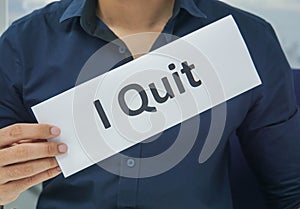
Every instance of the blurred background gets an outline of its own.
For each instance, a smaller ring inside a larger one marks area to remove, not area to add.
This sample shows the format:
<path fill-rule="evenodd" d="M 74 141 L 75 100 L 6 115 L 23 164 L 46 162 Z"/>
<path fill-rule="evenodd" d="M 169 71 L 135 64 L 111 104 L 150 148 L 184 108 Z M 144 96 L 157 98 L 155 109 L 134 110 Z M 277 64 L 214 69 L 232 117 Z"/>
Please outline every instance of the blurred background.
<path fill-rule="evenodd" d="M 225 2 L 258 15 L 262 17 L 273 25 L 287 56 L 290 63 L 293 68 L 300 68 L 300 0 L 222 0 Z M 41 7 L 54 0 L 0 0 L 0 24 L 2 24 L 2 28 L 0 25 L 0 32 L 15 20 L 24 15 L 29 13 L 33 10 Z M 4 18 L 6 20 L 4 23 Z"/>
<path fill-rule="evenodd" d="M 279 37 L 281 44 L 284 49 L 290 63 L 293 68 L 300 69 L 300 0 L 223 0 L 225 2 L 243 9 L 255 14 L 263 18 L 272 24 Z"/>
<path fill-rule="evenodd" d="M 300 69 L 300 0 L 223 0 L 224 2 L 248 11 L 257 15 L 263 18 L 272 24 L 275 29 L 286 55 L 293 69 Z M 54 0 L 0 0 L 0 34 L 15 20 L 31 12 L 35 9 L 40 8 Z M 39 186 L 32 188 L 25 193 L 21 195 L 17 201 L 9 205 L 5 206 L 5 209 L 34 209 L 38 195 L 41 189 L 40 184 Z"/>

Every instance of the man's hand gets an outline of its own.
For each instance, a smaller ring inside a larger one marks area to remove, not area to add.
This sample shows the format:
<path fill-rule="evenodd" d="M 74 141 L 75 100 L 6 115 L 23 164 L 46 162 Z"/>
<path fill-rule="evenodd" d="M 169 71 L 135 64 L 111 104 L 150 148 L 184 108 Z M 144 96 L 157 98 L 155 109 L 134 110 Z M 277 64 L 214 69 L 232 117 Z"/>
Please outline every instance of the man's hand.
<path fill-rule="evenodd" d="M 48 142 L 44 140 L 54 138 L 60 134 L 60 130 L 53 126 L 42 124 L 16 124 L 2 129 L 0 129 L 0 205 L 4 205 L 13 201 L 24 191 L 32 186 L 54 177 L 61 173 L 61 171 L 58 166 L 55 156 L 65 153 L 68 147 L 64 144 L 60 144 L 53 142 Z"/>

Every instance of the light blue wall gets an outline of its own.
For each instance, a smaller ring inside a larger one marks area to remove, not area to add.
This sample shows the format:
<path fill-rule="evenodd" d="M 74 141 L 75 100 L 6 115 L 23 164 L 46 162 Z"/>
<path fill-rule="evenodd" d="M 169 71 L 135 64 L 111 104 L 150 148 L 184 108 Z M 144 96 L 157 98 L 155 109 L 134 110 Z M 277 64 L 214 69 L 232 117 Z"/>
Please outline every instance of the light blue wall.
<path fill-rule="evenodd" d="M 31 188 L 25 192 L 21 194 L 17 200 L 12 203 L 5 206 L 4 209 L 35 209 L 36 207 L 37 202 L 39 194 L 40 194 L 42 187 L 41 185 L 37 185 L 37 186 Z"/>
<path fill-rule="evenodd" d="M 8 18 L 7 13 L 7 0 L 0 0 L 0 34 L 2 34 L 2 33 L 5 29 L 7 26 L 8 20 L 7 16 Z"/>

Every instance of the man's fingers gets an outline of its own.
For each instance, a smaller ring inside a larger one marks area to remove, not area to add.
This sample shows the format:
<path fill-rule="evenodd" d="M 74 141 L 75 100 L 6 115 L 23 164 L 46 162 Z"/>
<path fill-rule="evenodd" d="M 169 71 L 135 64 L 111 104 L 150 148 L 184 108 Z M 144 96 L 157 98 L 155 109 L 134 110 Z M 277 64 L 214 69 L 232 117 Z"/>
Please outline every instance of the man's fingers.
<path fill-rule="evenodd" d="M 31 161 L 24 163 L 12 165 L 11 166 L 1 167 L 0 170 L 2 175 L 0 177 L 0 184 L 4 184 L 11 181 L 18 180 L 33 176 L 48 170 L 54 168 L 58 167 L 58 164 L 55 158 L 45 158 L 47 159 L 42 159 Z"/>
<path fill-rule="evenodd" d="M 12 181 L 6 184 L 0 185 L 0 194 L 7 196 L 5 199 L 7 201 L 0 204 L 7 204 L 10 202 L 14 201 L 17 197 L 19 195 L 17 195 L 31 187 L 38 184 L 50 179 L 60 174 L 61 170 L 57 167 L 56 167 L 43 172 L 33 176 L 23 179 L 15 181 Z"/>
<path fill-rule="evenodd" d="M 60 131 L 57 127 L 45 124 L 16 124 L 0 129 L 0 199 L 0 205 L 9 203 L 16 199 L 19 194 L 32 186 L 54 177 L 61 173 L 57 163 L 54 157 L 67 151 L 67 146 L 62 143 L 48 142 L 43 140 L 54 138 L 60 135 Z"/>
<path fill-rule="evenodd" d="M 4 149 L 0 150 L 0 166 L 7 166 L 13 164 L 18 163 L 40 159 L 44 158 L 53 157 L 64 153 L 67 152 L 67 147 L 65 144 L 52 142 L 42 142 L 40 143 L 27 143 L 14 146 Z"/>
<path fill-rule="evenodd" d="M 50 139 L 56 137 L 60 134 L 60 130 L 57 127 L 45 124 L 16 124 L 0 129 L 0 147 L 4 147 L 12 144 L 21 140 L 26 140 L 31 139 L 29 140 L 42 139 Z"/>
<path fill-rule="evenodd" d="M 58 167 L 54 168 L 53 168 L 28 178 L 23 179 L 15 181 L 12 182 L 12 187 L 14 187 L 18 189 L 22 192 L 33 186 L 43 182 L 52 178 L 60 174 L 61 172 L 60 168 Z"/>

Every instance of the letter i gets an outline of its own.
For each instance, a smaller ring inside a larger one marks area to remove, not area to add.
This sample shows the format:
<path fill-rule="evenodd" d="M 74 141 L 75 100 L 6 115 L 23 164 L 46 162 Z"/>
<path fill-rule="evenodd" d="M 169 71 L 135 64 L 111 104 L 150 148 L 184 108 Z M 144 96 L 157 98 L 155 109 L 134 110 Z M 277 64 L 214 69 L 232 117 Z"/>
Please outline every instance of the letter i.
<path fill-rule="evenodd" d="M 97 101 L 94 101 L 94 104 L 96 109 L 99 116 L 102 121 L 103 125 L 104 125 L 105 129 L 107 129 L 111 127 L 111 125 L 103 108 L 99 100 L 95 100 Z"/>
<path fill-rule="evenodd" d="M 178 73 L 179 72 L 174 72 L 172 75 L 175 82 L 180 93 L 181 94 L 185 92 L 185 89 Z M 176 68 L 174 64 L 172 63 L 168 66 L 169 70 L 173 71 L 171 70 L 174 70 Z"/>

